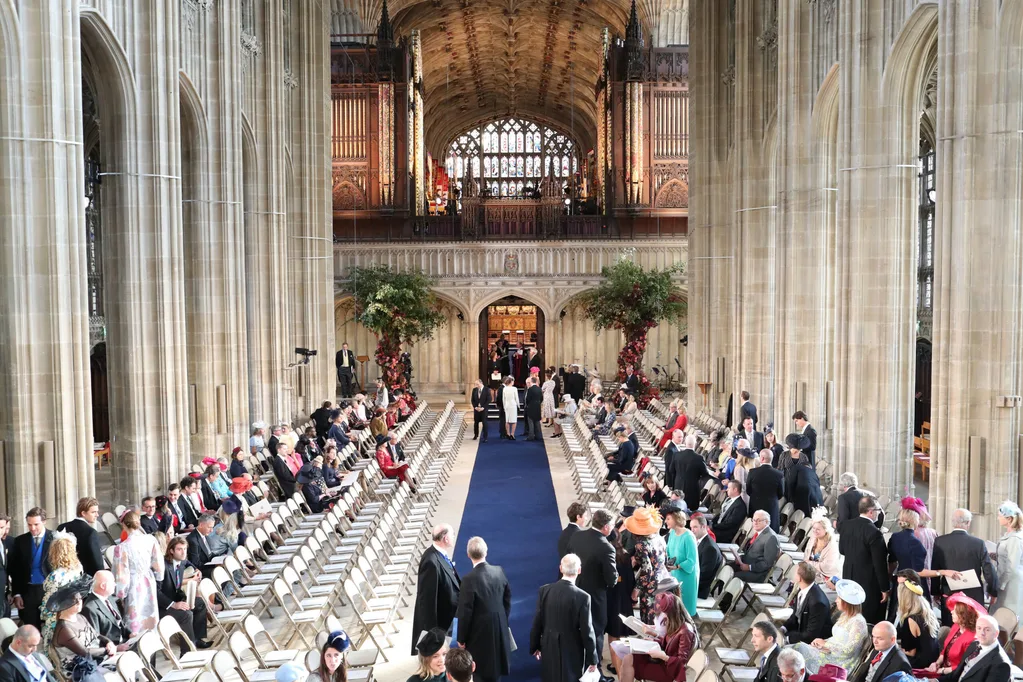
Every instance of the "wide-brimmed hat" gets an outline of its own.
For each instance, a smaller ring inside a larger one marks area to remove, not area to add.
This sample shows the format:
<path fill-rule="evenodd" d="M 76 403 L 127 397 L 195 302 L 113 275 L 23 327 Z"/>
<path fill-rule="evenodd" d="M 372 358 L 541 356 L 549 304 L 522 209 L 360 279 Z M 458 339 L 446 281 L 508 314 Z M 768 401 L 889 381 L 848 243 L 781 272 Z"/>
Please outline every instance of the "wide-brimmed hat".
<path fill-rule="evenodd" d="M 975 611 L 978 615 L 987 615 L 988 611 L 984 606 L 972 598 L 961 592 L 956 592 L 948 597 L 946 601 L 947 608 L 952 611 L 956 604 L 962 603 Z"/>
<path fill-rule="evenodd" d="M 446 634 L 444 630 L 440 628 L 433 628 L 422 633 L 417 643 L 416 648 L 419 654 L 424 657 L 428 657 L 432 656 L 436 653 L 444 646 L 446 638 Z"/>
<path fill-rule="evenodd" d="M 624 528 L 635 535 L 640 535 L 642 536 L 655 534 L 660 531 L 662 524 L 662 519 L 656 510 L 652 510 L 648 508 L 639 508 L 625 521 Z"/>
<path fill-rule="evenodd" d="M 241 504 L 235 499 L 231 497 L 226 497 L 221 504 L 221 510 L 227 514 L 235 514 L 241 510 Z"/>
<path fill-rule="evenodd" d="M 256 430 L 257 429 L 266 429 L 267 425 L 265 421 L 260 420 L 252 423 L 252 429 Z"/>
<path fill-rule="evenodd" d="M 823 664 L 817 673 L 809 676 L 809 680 L 813 682 L 831 682 L 847 680 L 847 671 L 843 667 L 832 664 Z"/>
<path fill-rule="evenodd" d="M 840 579 L 835 586 L 836 592 L 839 598 L 846 603 L 852 605 L 860 605 L 865 601 L 866 597 L 865 591 L 859 584 L 854 581 L 846 579 Z"/>
<path fill-rule="evenodd" d="M 786 446 L 791 449 L 804 450 L 810 446 L 810 439 L 803 435 L 798 433 L 790 433 L 785 440 Z"/>
<path fill-rule="evenodd" d="M 313 482 L 316 477 L 315 473 L 316 467 L 311 464 L 303 465 L 296 476 L 296 482 L 304 485 Z"/>
<path fill-rule="evenodd" d="M 67 609 L 74 605 L 76 599 L 80 598 L 87 594 L 91 591 L 93 582 L 91 577 L 87 575 L 83 575 L 72 582 L 57 589 L 48 599 L 45 605 L 46 609 L 52 613 L 58 613 Z"/>
<path fill-rule="evenodd" d="M 235 494 L 244 494 L 252 489 L 252 482 L 244 477 L 233 477 L 229 490 Z"/>

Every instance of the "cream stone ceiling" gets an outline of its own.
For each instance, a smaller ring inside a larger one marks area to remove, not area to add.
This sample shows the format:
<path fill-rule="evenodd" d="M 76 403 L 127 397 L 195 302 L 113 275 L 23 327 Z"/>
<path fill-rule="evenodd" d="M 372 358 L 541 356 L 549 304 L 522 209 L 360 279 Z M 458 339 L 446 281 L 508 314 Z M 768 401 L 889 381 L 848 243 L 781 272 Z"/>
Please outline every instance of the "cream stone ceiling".
<path fill-rule="evenodd" d="M 592 147 L 596 129 L 595 87 L 601 70 L 601 33 L 608 26 L 613 34 L 623 35 L 630 8 L 630 0 L 388 0 L 388 7 L 397 35 L 407 35 L 413 28 L 421 31 L 426 109 L 425 118 L 427 148 L 437 157 L 455 135 L 482 122 L 507 115 L 534 119 L 573 134 L 585 151 Z M 662 44 L 688 42 L 687 32 L 682 40 L 688 0 L 638 0 L 637 9 L 647 40 Z M 375 32 L 382 0 L 334 0 L 333 32 Z M 665 35 L 664 26 L 673 25 L 672 35 Z"/>

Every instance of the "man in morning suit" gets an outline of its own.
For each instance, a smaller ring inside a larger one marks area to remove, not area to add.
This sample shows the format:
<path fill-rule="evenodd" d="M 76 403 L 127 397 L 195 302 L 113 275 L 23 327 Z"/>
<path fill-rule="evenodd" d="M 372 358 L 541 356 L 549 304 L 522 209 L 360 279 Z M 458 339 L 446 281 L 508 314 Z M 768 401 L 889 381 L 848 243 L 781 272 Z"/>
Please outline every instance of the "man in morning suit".
<path fill-rule="evenodd" d="M 185 532 L 193 529 L 197 518 L 190 505 L 183 500 L 179 484 L 172 484 L 168 486 L 167 497 L 171 512 L 172 522 L 176 532 Z"/>
<path fill-rule="evenodd" d="M 49 562 L 49 550 L 53 535 L 45 529 L 46 513 L 42 508 L 34 507 L 26 515 L 27 532 L 15 538 L 8 565 L 14 606 L 18 609 L 20 618 L 23 624 L 41 627 L 40 609 L 43 595 L 43 582 L 52 569 Z"/>
<path fill-rule="evenodd" d="M 97 499 L 92 497 L 80 498 L 76 506 L 76 518 L 58 526 L 57 530 L 68 532 L 75 536 L 77 542 L 76 552 L 85 574 L 93 575 L 105 566 L 100 545 L 99 536 L 93 525 L 99 517 L 99 504 Z"/>
<path fill-rule="evenodd" d="M 527 379 L 527 389 L 525 395 L 525 404 L 524 408 L 526 441 L 538 440 L 543 441 L 541 429 L 541 409 L 543 398 L 542 390 L 539 385 L 539 379 L 535 377 L 531 377 Z"/>
<path fill-rule="evenodd" d="M 676 460 L 684 448 L 684 444 L 685 434 L 680 430 L 675 429 L 671 432 L 669 441 L 662 451 L 662 455 L 664 462 L 664 479 L 669 488 L 675 479 L 675 472 Z"/>
<path fill-rule="evenodd" d="M 752 417 L 754 429 L 757 425 L 758 421 L 757 407 L 750 401 L 750 392 L 743 390 L 740 395 L 742 401 L 739 408 L 740 424 L 747 417 Z"/>
<path fill-rule="evenodd" d="M 792 614 L 782 627 L 782 631 L 787 635 L 788 643 L 793 644 L 799 642 L 810 643 L 817 639 L 826 639 L 832 636 L 832 625 L 830 615 L 830 602 L 820 586 L 816 582 L 817 571 L 811 564 L 801 561 L 796 570 L 796 582 L 798 590 Z"/>
<path fill-rule="evenodd" d="M 691 511 L 698 509 L 704 480 L 712 476 L 707 467 L 706 460 L 695 451 L 697 440 L 695 433 L 685 436 L 681 452 L 675 457 L 673 466 L 674 472 L 673 478 L 666 480 L 673 489 L 682 491 L 687 505 Z M 676 436 L 672 434 L 673 441 Z"/>
<path fill-rule="evenodd" d="M 538 595 L 537 608 L 531 629 L 529 652 L 541 662 L 541 682 L 575 682 L 586 672 L 597 670 L 600 658 L 591 617 L 590 595 L 575 584 L 580 572 L 580 558 L 574 554 L 567 554 L 560 562 L 561 580 L 541 587 Z"/>
<path fill-rule="evenodd" d="M 901 672 L 912 674 L 912 667 L 904 653 L 896 643 L 896 628 L 891 622 L 883 621 L 874 625 L 871 633 L 874 651 L 869 660 L 868 664 L 863 670 L 862 676 L 858 677 L 854 682 L 880 682 L 890 675 Z"/>
<path fill-rule="evenodd" d="M 131 633 L 125 622 L 117 604 L 110 599 L 114 593 L 116 586 L 113 573 L 106 570 L 99 570 L 93 577 L 92 591 L 83 600 L 81 613 L 100 635 L 107 638 L 117 645 L 120 652 L 128 649 L 126 642 L 130 639 Z"/>
<path fill-rule="evenodd" d="M 785 494 L 783 473 L 771 465 L 773 454 L 770 450 L 763 450 L 760 454 L 760 466 L 747 472 L 746 491 L 749 498 L 748 511 L 750 515 L 759 510 L 765 510 L 769 515 L 771 528 L 777 533 L 780 527 L 780 517 L 779 500 Z"/>
<path fill-rule="evenodd" d="M 779 650 L 778 641 L 780 634 L 775 625 L 769 621 L 759 621 L 752 626 L 751 643 L 754 648 L 754 662 L 759 670 L 754 682 L 780 682 L 780 678 L 777 661 Z"/>
<path fill-rule="evenodd" d="M 624 387 L 626 387 L 631 394 L 635 394 L 639 388 L 639 377 L 635 373 L 633 365 L 626 365 L 625 378 L 623 382 Z"/>
<path fill-rule="evenodd" d="M 602 655 L 605 629 L 607 618 L 607 605 L 608 591 L 618 583 L 615 550 L 606 537 L 613 531 L 613 518 L 609 512 L 599 509 L 593 513 L 590 528 L 575 533 L 568 544 L 569 552 L 577 556 L 581 563 L 581 572 L 576 584 L 589 595 L 593 628 L 595 634 L 598 657 Z"/>
<path fill-rule="evenodd" d="M 791 416 L 794 422 L 798 433 L 807 439 L 806 446 L 802 448 L 808 459 L 811 467 L 815 467 L 816 462 L 815 458 L 815 454 L 817 443 L 817 433 L 811 424 L 809 424 L 806 414 L 802 411 L 798 410 Z"/>
<path fill-rule="evenodd" d="M 200 492 L 204 506 L 207 510 L 212 511 L 218 510 L 221 506 L 221 502 L 220 498 L 214 490 L 213 485 L 220 477 L 221 471 L 217 464 L 212 464 L 205 469 L 200 484 Z"/>
<path fill-rule="evenodd" d="M 295 495 L 297 481 L 286 460 L 288 447 L 286 443 L 280 443 L 276 452 L 271 458 L 271 462 L 272 470 L 279 486 L 285 498 L 291 498 Z M 344 446 L 338 445 L 339 449 Z"/>
<path fill-rule="evenodd" d="M 764 582 L 771 569 L 776 563 L 780 550 L 780 544 L 777 536 L 769 526 L 770 518 L 766 511 L 759 510 L 753 513 L 753 533 L 745 551 L 738 559 L 736 576 L 747 582 Z"/>
<path fill-rule="evenodd" d="M 578 406 L 583 397 L 586 386 L 585 377 L 580 373 L 578 364 L 574 364 L 570 368 L 571 371 L 564 377 L 564 385 L 565 392 L 572 396 Z"/>
<path fill-rule="evenodd" d="M 46 656 L 37 650 L 42 642 L 39 630 L 31 625 L 23 625 L 14 632 L 10 646 L 0 659 L 0 682 L 53 682 L 54 676 L 48 672 L 40 661 L 41 655 Z"/>
<path fill-rule="evenodd" d="M 204 600 L 200 597 L 195 598 L 193 609 L 189 609 L 186 600 L 185 587 L 189 580 L 198 582 L 202 576 L 197 567 L 186 559 L 188 544 L 184 537 L 174 537 L 169 541 L 165 563 L 164 579 L 158 584 L 157 599 L 160 618 L 171 616 L 178 624 L 192 642 L 200 649 L 208 648 L 211 644 L 205 640 L 207 633 L 207 613 Z M 188 568 L 193 575 L 189 578 L 184 577 Z"/>
<path fill-rule="evenodd" d="M 422 633 L 436 627 L 447 632 L 456 613 L 461 581 L 450 556 L 455 544 L 455 536 L 452 527 L 446 523 L 434 527 L 432 534 L 433 544 L 422 553 L 418 570 L 417 590 L 413 616 L 412 649 L 416 654 L 416 646 Z"/>
<path fill-rule="evenodd" d="M 476 665 L 474 676 L 475 682 L 496 682 L 510 671 L 509 663 L 511 650 L 509 622 L 511 606 L 511 593 L 509 583 L 502 568 L 486 561 L 488 547 L 481 537 L 472 537 L 467 544 L 467 553 L 474 567 L 464 578 L 459 594 L 456 615 L 458 622 L 457 642 L 471 653 Z"/>
<path fill-rule="evenodd" d="M 992 615 L 978 616 L 976 627 L 976 639 L 968 645 L 960 662 L 956 669 L 950 673 L 938 676 L 938 682 L 1008 682 L 1011 676 L 1011 666 L 1009 658 L 998 642 L 999 628 L 998 622 Z"/>
<path fill-rule="evenodd" d="M 984 541 L 969 534 L 969 529 L 972 522 L 972 513 L 966 509 L 956 509 L 951 517 L 953 531 L 935 538 L 931 566 L 933 571 L 950 570 L 961 572 L 974 570 L 978 579 L 982 579 L 989 595 L 994 598 L 998 593 L 998 579 Z M 951 614 L 948 610 L 945 598 L 951 593 L 945 578 L 931 578 L 931 594 L 938 598 L 941 605 L 943 624 L 951 624 Z M 964 594 L 983 604 L 984 600 L 984 586 L 963 590 Z"/>
<path fill-rule="evenodd" d="M 336 364 L 338 380 L 341 387 L 341 396 L 344 398 L 352 398 L 352 392 L 356 359 L 353 352 L 349 348 L 346 341 L 336 355 Z"/>
<path fill-rule="evenodd" d="M 14 539 L 9 536 L 10 528 L 10 517 L 5 514 L 0 514 L 0 587 L 0 617 L 10 617 L 10 605 L 7 598 L 11 595 L 8 567 L 8 562 L 13 546 Z"/>
<path fill-rule="evenodd" d="M 714 531 L 719 543 L 727 544 L 732 543 L 735 535 L 747 519 L 747 506 L 741 496 L 743 484 L 736 480 L 728 482 L 726 497 L 714 522 Z"/>
<path fill-rule="evenodd" d="M 471 404 L 473 408 L 474 424 L 474 440 L 480 437 L 482 430 L 482 435 L 481 442 L 487 442 L 488 438 L 487 415 L 487 411 L 491 401 L 491 396 L 490 389 L 485 386 L 482 380 L 477 379 L 471 396 Z"/>
<path fill-rule="evenodd" d="M 586 504 L 579 502 L 574 502 L 567 508 L 568 524 L 562 531 L 558 540 L 558 545 L 559 559 L 569 553 L 569 546 L 571 539 L 575 534 L 583 529 L 587 522 L 588 510 Z"/>
<path fill-rule="evenodd" d="M 759 453 L 764 447 L 764 434 L 756 430 L 754 426 L 754 421 L 752 416 L 745 416 L 742 421 L 741 428 L 737 434 L 738 438 L 747 440 L 753 452 Z"/>
<path fill-rule="evenodd" d="M 884 620 L 887 608 L 886 602 L 889 594 L 890 584 L 888 575 L 887 550 L 881 531 L 874 525 L 878 511 L 877 502 L 872 496 L 864 495 L 859 502 L 859 516 L 846 522 L 844 531 L 839 538 L 839 552 L 846 557 L 856 557 L 856 560 L 844 561 L 842 578 L 854 581 L 862 587 L 865 593 L 865 599 L 861 609 L 866 622 L 875 623 Z"/>
<path fill-rule="evenodd" d="M 196 530 L 187 536 L 187 557 L 189 562 L 200 570 L 205 578 L 211 577 L 214 566 L 208 564 L 215 556 L 207 538 L 212 531 L 215 524 L 215 516 L 211 514 L 203 514 L 196 525 Z"/>
<path fill-rule="evenodd" d="M 836 531 L 840 534 L 846 521 L 855 518 L 859 515 L 858 504 L 864 493 L 858 489 L 858 479 L 855 473 L 846 472 L 840 475 L 839 486 L 843 491 L 838 497 Z"/>
<path fill-rule="evenodd" d="M 696 538 L 697 544 L 700 575 L 698 590 L 698 598 L 703 599 L 709 597 L 710 587 L 718 571 L 724 562 L 722 555 L 713 538 L 709 536 L 706 518 L 701 514 L 693 514 L 690 520 L 690 528 Z"/>

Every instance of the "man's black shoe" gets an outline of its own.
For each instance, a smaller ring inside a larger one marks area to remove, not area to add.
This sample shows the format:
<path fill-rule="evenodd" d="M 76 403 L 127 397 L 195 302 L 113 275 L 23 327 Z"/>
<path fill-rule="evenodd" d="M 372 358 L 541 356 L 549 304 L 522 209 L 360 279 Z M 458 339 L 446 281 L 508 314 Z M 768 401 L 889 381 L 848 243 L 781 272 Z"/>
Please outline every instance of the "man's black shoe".
<path fill-rule="evenodd" d="M 197 649 L 202 650 L 208 649 L 213 646 L 213 642 L 204 640 L 200 640 L 195 643 Z"/>

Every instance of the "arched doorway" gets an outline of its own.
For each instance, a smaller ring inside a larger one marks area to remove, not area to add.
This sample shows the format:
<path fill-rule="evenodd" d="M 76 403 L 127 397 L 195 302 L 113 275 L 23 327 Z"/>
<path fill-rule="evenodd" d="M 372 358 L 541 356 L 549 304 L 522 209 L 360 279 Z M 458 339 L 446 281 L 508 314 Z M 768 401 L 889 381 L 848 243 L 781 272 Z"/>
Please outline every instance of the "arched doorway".
<path fill-rule="evenodd" d="M 534 348 L 539 354 L 540 366 L 544 368 L 545 334 L 545 315 L 540 307 L 518 296 L 505 296 L 482 309 L 479 320 L 480 355 L 479 374 L 481 379 L 493 388 L 501 380 L 494 377 L 514 376 L 517 387 L 524 387 L 528 373 L 529 355 Z M 497 360 L 492 359 L 495 348 L 498 352 Z"/>

